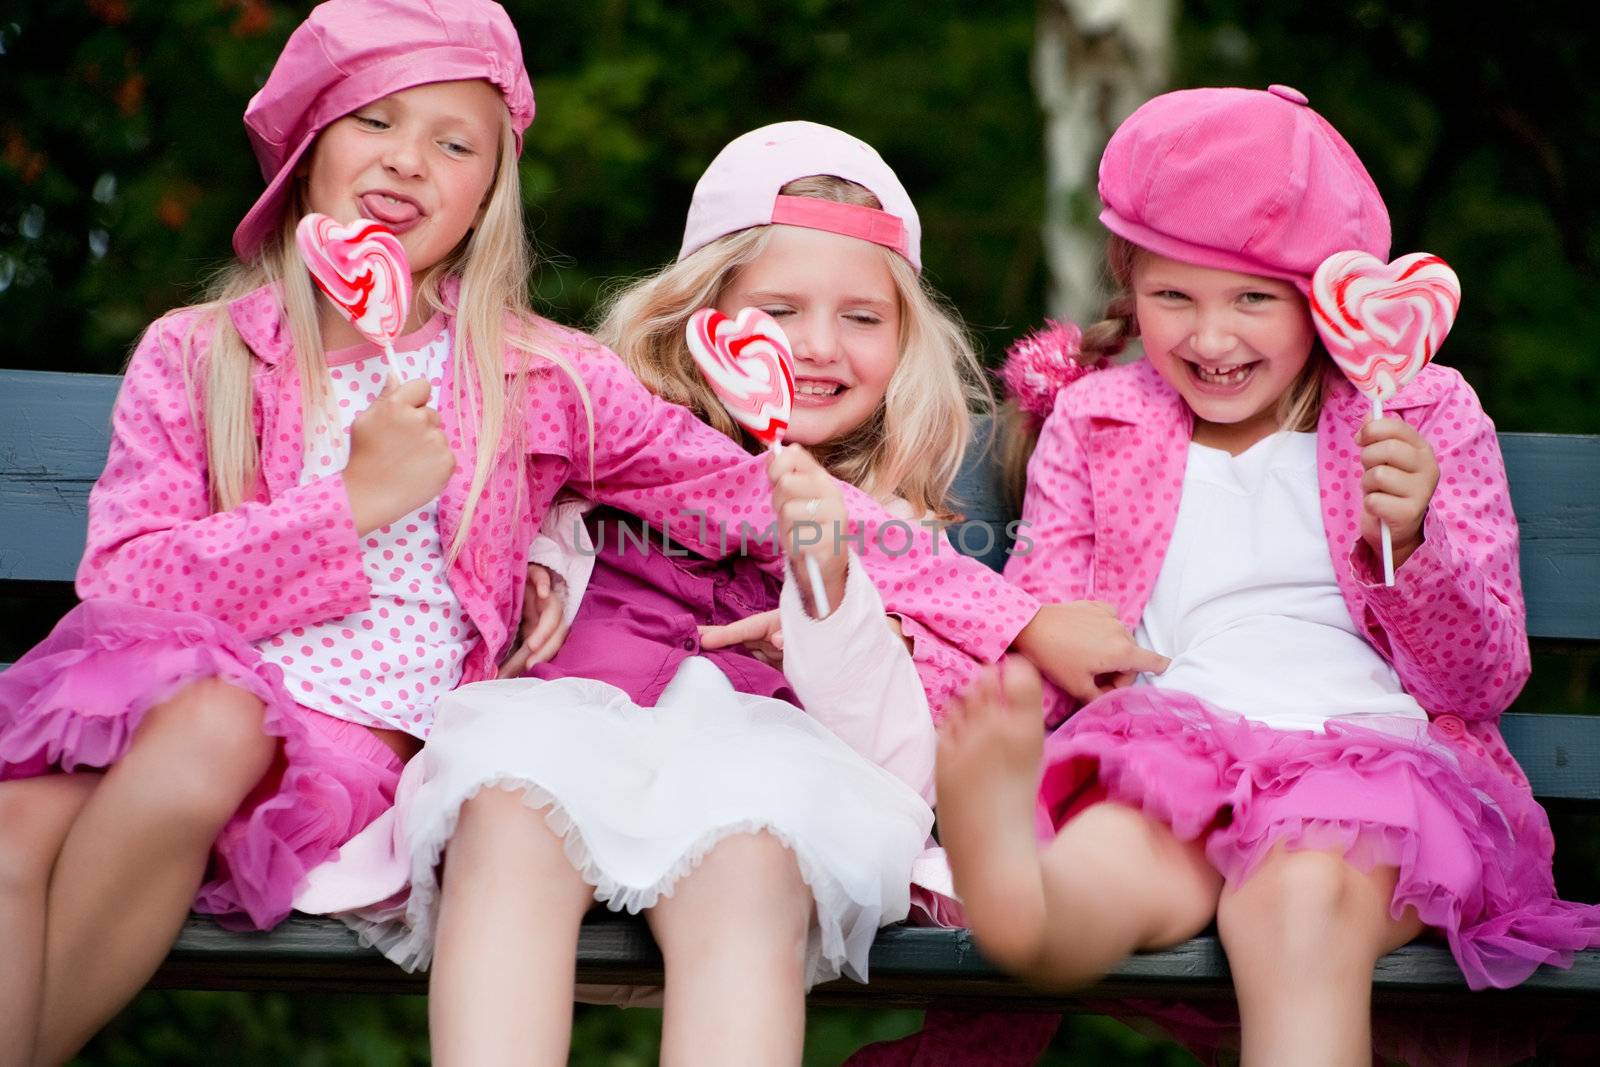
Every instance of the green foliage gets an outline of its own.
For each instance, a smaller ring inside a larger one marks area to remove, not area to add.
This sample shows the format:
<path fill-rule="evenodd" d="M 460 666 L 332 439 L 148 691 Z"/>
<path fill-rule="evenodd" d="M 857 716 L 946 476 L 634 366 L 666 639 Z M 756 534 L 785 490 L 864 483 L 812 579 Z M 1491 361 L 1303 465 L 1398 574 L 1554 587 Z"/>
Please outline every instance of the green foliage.
<path fill-rule="evenodd" d="M 1041 181 L 1037 121 L 1026 74 L 1034 6 L 1017 0 L 978 7 L 939 0 L 907 5 L 847 0 L 788 2 L 648 0 L 561 4 L 511 1 L 539 101 L 522 166 L 522 186 L 545 263 L 534 284 L 543 309 L 564 322 L 585 322 L 607 280 L 645 272 L 675 255 L 693 182 L 718 149 L 735 134 L 764 123 L 803 116 L 839 125 L 874 143 L 898 169 L 925 217 L 929 275 L 1001 344 L 1040 317 L 1042 280 L 1037 232 Z M 0 362 L 8 366 L 109 371 L 117 369 L 142 325 L 169 308 L 195 299 L 207 272 L 226 261 L 232 228 L 263 186 L 239 117 L 294 23 L 312 5 L 242 0 L 53 0 L 0 24 L 0 100 L 15 102 L 0 111 L 0 315 L 10 327 L 0 339 Z"/>

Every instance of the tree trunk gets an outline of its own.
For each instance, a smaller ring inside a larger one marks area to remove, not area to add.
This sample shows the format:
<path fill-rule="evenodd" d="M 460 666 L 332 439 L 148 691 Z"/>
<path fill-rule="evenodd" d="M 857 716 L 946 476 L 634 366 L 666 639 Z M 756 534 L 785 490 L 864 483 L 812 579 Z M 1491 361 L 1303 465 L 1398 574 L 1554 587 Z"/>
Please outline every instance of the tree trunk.
<path fill-rule="evenodd" d="M 1045 117 L 1046 196 L 1043 241 L 1050 278 L 1046 307 L 1051 315 L 1087 325 L 1099 319 L 1108 296 L 1104 274 L 1104 232 L 1098 221 L 1097 170 L 1103 147 L 1118 124 L 1140 104 L 1167 87 L 1177 11 L 1176 0 L 1041 0 L 1033 63 L 1034 86 Z"/>

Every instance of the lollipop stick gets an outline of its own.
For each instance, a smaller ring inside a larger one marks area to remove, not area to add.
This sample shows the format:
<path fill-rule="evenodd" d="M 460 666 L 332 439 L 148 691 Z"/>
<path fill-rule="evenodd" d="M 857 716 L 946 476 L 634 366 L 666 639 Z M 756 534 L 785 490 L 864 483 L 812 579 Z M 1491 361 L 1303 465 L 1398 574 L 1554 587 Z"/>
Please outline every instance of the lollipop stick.
<path fill-rule="evenodd" d="M 397 381 L 402 383 L 406 381 L 406 377 L 401 371 L 398 365 L 398 360 L 392 342 L 385 340 L 384 349 L 387 367 L 389 372 Z"/>
<path fill-rule="evenodd" d="M 802 554 L 811 590 L 813 605 L 817 619 L 825 618 L 832 614 L 832 608 L 826 592 L 820 569 L 815 559 L 809 555 Z M 781 442 L 774 440 L 769 449 L 774 453 L 781 451 Z"/>
<path fill-rule="evenodd" d="M 805 555 L 804 560 L 812 592 L 814 604 L 818 618 L 825 618 L 833 612 L 825 590 L 819 566 L 814 558 L 809 555 Z"/>
<path fill-rule="evenodd" d="M 1391 530 L 1386 523 L 1380 522 L 1380 533 L 1385 582 L 1386 587 L 1394 587 L 1395 579 Z M 1382 405 L 1380 398 L 1374 397 L 1372 401 L 1372 419 L 1378 419 L 1383 417 Z"/>

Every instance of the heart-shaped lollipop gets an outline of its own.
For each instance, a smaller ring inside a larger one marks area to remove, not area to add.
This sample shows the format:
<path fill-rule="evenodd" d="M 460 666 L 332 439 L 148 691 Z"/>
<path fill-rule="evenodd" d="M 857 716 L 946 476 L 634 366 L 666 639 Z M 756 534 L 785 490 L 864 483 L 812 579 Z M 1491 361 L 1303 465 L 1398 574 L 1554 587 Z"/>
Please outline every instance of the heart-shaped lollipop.
<path fill-rule="evenodd" d="M 733 418 L 769 447 L 779 446 L 792 413 L 794 391 L 793 362 L 789 343 L 775 319 L 757 307 L 746 307 L 732 318 L 713 308 L 703 308 L 693 313 L 686 327 L 686 338 L 691 354 L 723 404 Z"/>
<path fill-rule="evenodd" d="M 792 350 L 780 326 L 770 315 L 756 307 L 745 307 L 732 318 L 713 308 L 701 308 L 692 314 L 685 327 L 686 340 L 692 356 L 731 417 L 771 449 L 779 449 L 791 416 L 795 389 Z M 818 618 L 832 614 L 818 564 L 810 554 L 803 556 Z"/>
<path fill-rule="evenodd" d="M 1387 263 L 1363 251 L 1346 251 L 1327 257 L 1314 272 L 1310 302 L 1314 322 L 1332 359 L 1357 389 L 1371 399 L 1373 419 L 1382 417 L 1382 405 L 1420 372 L 1435 355 L 1452 326 L 1460 304 L 1460 284 L 1455 272 L 1437 255 L 1416 252 Z M 1386 585 L 1394 585 L 1392 534 L 1387 524 L 1381 524 L 1381 551 Z"/>
<path fill-rule="evenodd" d="M 1411 380 L 1433 358 L 1453 324 L 1460 304 L 1460 283 L 1455 273 L 1440 257 L 1427 253 L 1408 254 L 1388 264 L 1366 252 L 1348 251 L 1329 256 L 1315 271 L 1310 299 L 1315 324 L 1333 360 L 1360 392 L 1382 404 Z"/>
<path fill-rule="evenodd" d="M 365 338 L 384 347 L 393 370 L 395 361 L 393 343 L 403 332 L 412 302 L 412 279 L 405 251 L 397 236 L 381 223 L 359 218 L 346 227 L 325 215 L 313 212 L 302 219 L 296 228 L 296 243 L 315 282 Z"/>

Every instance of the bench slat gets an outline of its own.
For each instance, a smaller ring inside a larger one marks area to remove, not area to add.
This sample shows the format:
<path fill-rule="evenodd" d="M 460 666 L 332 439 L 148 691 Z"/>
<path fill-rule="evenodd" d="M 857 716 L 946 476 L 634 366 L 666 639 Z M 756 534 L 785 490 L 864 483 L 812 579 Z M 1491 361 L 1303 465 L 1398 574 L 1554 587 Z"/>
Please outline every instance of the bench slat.
<path fill-rule="evenodd" d="M 1591 808 L 1600 802 L 1600 716 L 1508 713 L 1501 717 L 1501 729 L 1508 747 L 1529 778 L 1534 794 L 1544 802 L 1559 801 L 1568 806 Z"/>
<path fill-rule="evenodd" d="M 230 989 L 283 988 L 421 993 L 425 990 L 426 974 L 405 974 L 373 949 L 361 947 L 353 932 L 335 920 L 296 915 L 268 934 L 221 931 L 210 919 L 191 916 L 154 984 L 169 987 Z M 815 1001 L 915 1006 L 960 1003 L 962 1007 L 1072 1008 L 1072 999 L 1044 995 L 1004 976 L 981 957 L 966 931 L 896 926 L 881 931 L 872 949 L 869 986 L 842 979 L 817 988 Z M 1209 933 L 1168 951 L 1140 954 L 1125 961 L 1082 998 L 1208 999 L 1232 997 L 1225 956 L 1215 935 Z M 660 985 L 661 957 L 642 918 L 600 912 L 586 920 L 579 940 L 578 981 L 593 984 Z M 1467 988 L 1446 946 L 1420 942 L 1381 959 L 1375 973 L 1375 992 L 1386 1001 L 1421 1002 L 1460 996 Z M 1600 949 L 1582 952 L 1572 970 L 1543 967 L 1518 989 L 1493 993 L 1473 1003 L 1488 1010 L 1496 1003 L 1537 1001 L 1541 1007 L 1578 1002 L 1591 1005 L 1600 988 Z"/>
<path fill-rule="evenodd" d="M 72 582 L 85 543 L 87 495 L 105 463 L 109 445 L 110 411 L 122 378 L 118 376 L 0 370 L 0 514 L 6 517 L 0 536 L 0 581 Z"/>
<path fill-rule="evenodd" d="M 1600 640 L 1600 611 L 1596 611 L 1596 594 L 1600 589 L 1600 437 L 1544 434 L 1502 434 L 1501 440 L 1521 537 L 1521 566 L 1530 635 L 1544 639 Z"/>

